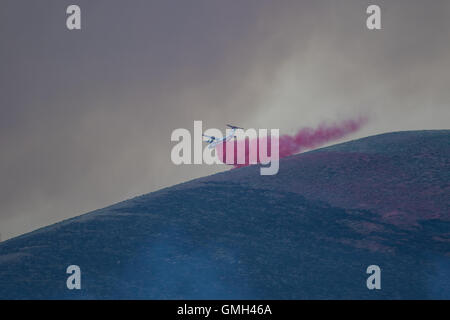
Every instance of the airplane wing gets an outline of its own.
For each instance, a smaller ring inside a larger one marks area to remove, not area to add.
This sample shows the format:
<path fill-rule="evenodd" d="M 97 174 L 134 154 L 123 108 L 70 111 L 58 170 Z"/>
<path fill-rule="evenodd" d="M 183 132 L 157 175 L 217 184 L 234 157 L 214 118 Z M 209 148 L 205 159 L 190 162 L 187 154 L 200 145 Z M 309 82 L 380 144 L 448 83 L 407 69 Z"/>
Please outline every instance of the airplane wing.
<path fill-rule="evenodd" d="M 227 125 L 227 126 L 233 129 L 245 129 L 240 127 L 239 127 L 228 124 Z"/>

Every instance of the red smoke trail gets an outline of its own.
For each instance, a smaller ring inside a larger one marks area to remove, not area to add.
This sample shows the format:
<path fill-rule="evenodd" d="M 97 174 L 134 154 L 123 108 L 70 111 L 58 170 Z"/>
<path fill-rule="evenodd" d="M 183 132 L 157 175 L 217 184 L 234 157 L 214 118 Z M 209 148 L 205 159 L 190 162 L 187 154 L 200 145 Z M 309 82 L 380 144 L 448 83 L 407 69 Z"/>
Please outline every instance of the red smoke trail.
<path fill-rule="evenodd" d="M 283 135 L 279 137 L 279 158 L 283 158 L 300 152 L 309 149 L 316 148 L 329 142 L 335 140 L 342 138 L 349 134 L 357 131 L 367 122 L 367 118 L 360 118 L 353 120 L 346 120 L 336 124 L 328 124 L 324 123 L 315 128 L 316 129 L 307 127 L 301 129 L 294 135 Z M 216 148 L 216 154 L 221 162 L 226 163 L 226 152 L 227 144 L 234 143 L 234 161 L 226 164 L 232 165 L 237 168 L 249 165 L 249 141 L 248 138 L 246 140 L 232 141 L 218 145 Z M 245 142 L 245 161 L 244 158 L 241 165 L 237 162 L 238 157 L 237 153 L 238 145 L 242 145 Z M 258 150 L 260 145 L 267 146 L 269 157 L 271 153 L 270 139 L 264 138 L 257 138 Z M 260 163 L 259 155 L 256 163 Z M 268 134 L 270 138 L 270 130 Z"/>

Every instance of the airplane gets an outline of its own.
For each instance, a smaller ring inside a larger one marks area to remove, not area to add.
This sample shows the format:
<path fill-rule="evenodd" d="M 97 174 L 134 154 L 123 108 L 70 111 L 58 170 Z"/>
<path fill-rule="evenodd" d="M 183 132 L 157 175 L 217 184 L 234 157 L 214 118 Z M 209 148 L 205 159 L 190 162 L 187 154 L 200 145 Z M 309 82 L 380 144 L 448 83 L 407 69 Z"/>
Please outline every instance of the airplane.
<path fill-rule="evenodd" d="M 228 127 L 232 129 L 229 135 L 219 139 L 213 136 L 203 135 L 205 137 L 209 139 L 205 141 L 205 142 L 209 143 L 208 148 L 212 149 L 213 148 L 217 146 L 217 145 L 221 143 L 226 142 L 233 138 L 233 137 L 236 138 L 236 136 L 234 136 L 234 134 L 237 129 L 245 129 L 240 127 L 239 127 L 228 124 L 227 125 Z"/>

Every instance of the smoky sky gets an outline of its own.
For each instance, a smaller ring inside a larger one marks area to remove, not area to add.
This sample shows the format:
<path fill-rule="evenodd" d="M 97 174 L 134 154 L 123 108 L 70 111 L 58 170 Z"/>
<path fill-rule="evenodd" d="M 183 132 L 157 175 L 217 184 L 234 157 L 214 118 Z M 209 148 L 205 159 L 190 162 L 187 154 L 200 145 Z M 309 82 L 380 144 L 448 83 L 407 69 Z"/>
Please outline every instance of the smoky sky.
<path fill-rule="evenodd" d="M 31 1 L 7 0 L 0 3 L 0 231 L 4 239 L 129 198 L 194 178 L 227 169 L 223 166 L 191 165 L 176 166 L 170 161 L 171 132 L 178 127 L 193 130 L 193 120 L 203 120 L 204 128 L 223 128 L 227 122 L 249 128 L 279 128 L 281 133 L 292 133 L 302 127 L 362 116 L 370 117 L 370 124 L 350 139 L 389 131 L 448 128 L 450 117 L 450 4 L 447 0 L 421 1 L 250 0 L 68 1 Z M 74 3 L 81 7 L 82 31 L 69 31 L 66 27 L 66 7 Z M 381 6 L 381 30 L 368 30 L 366 9 L 371 3 Z"/>

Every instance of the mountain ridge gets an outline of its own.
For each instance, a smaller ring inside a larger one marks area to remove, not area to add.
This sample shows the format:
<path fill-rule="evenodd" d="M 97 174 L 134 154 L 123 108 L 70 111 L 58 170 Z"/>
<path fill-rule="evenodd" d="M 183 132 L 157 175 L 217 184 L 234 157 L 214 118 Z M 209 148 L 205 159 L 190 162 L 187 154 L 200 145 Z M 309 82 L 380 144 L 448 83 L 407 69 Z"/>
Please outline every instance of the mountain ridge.
<path fill-rule="evenodd" d="M 194 299 L 249 298 L 254 299 L 405 298 L 450 298 L 450 249 L 449 184 L 449 152 L 450 130 L 427 130 L 387 133 L 346 142 L 280 159 L 280 172 L 274 176 L 259 176 L 259 166 L 244 167 L 196 179 L 140 196 L 57 223 L 0 243 L 0 298 L 81 298 Z M 65 286 L 65 268 L 70 264 L 79 264 L 83 275 L 83 290 L 68 290 Z M 368 290 L 365 283 L 367 276 L 365 268 L 373 264 L 379 264 L 383 273 L 382 290 Z"/>

